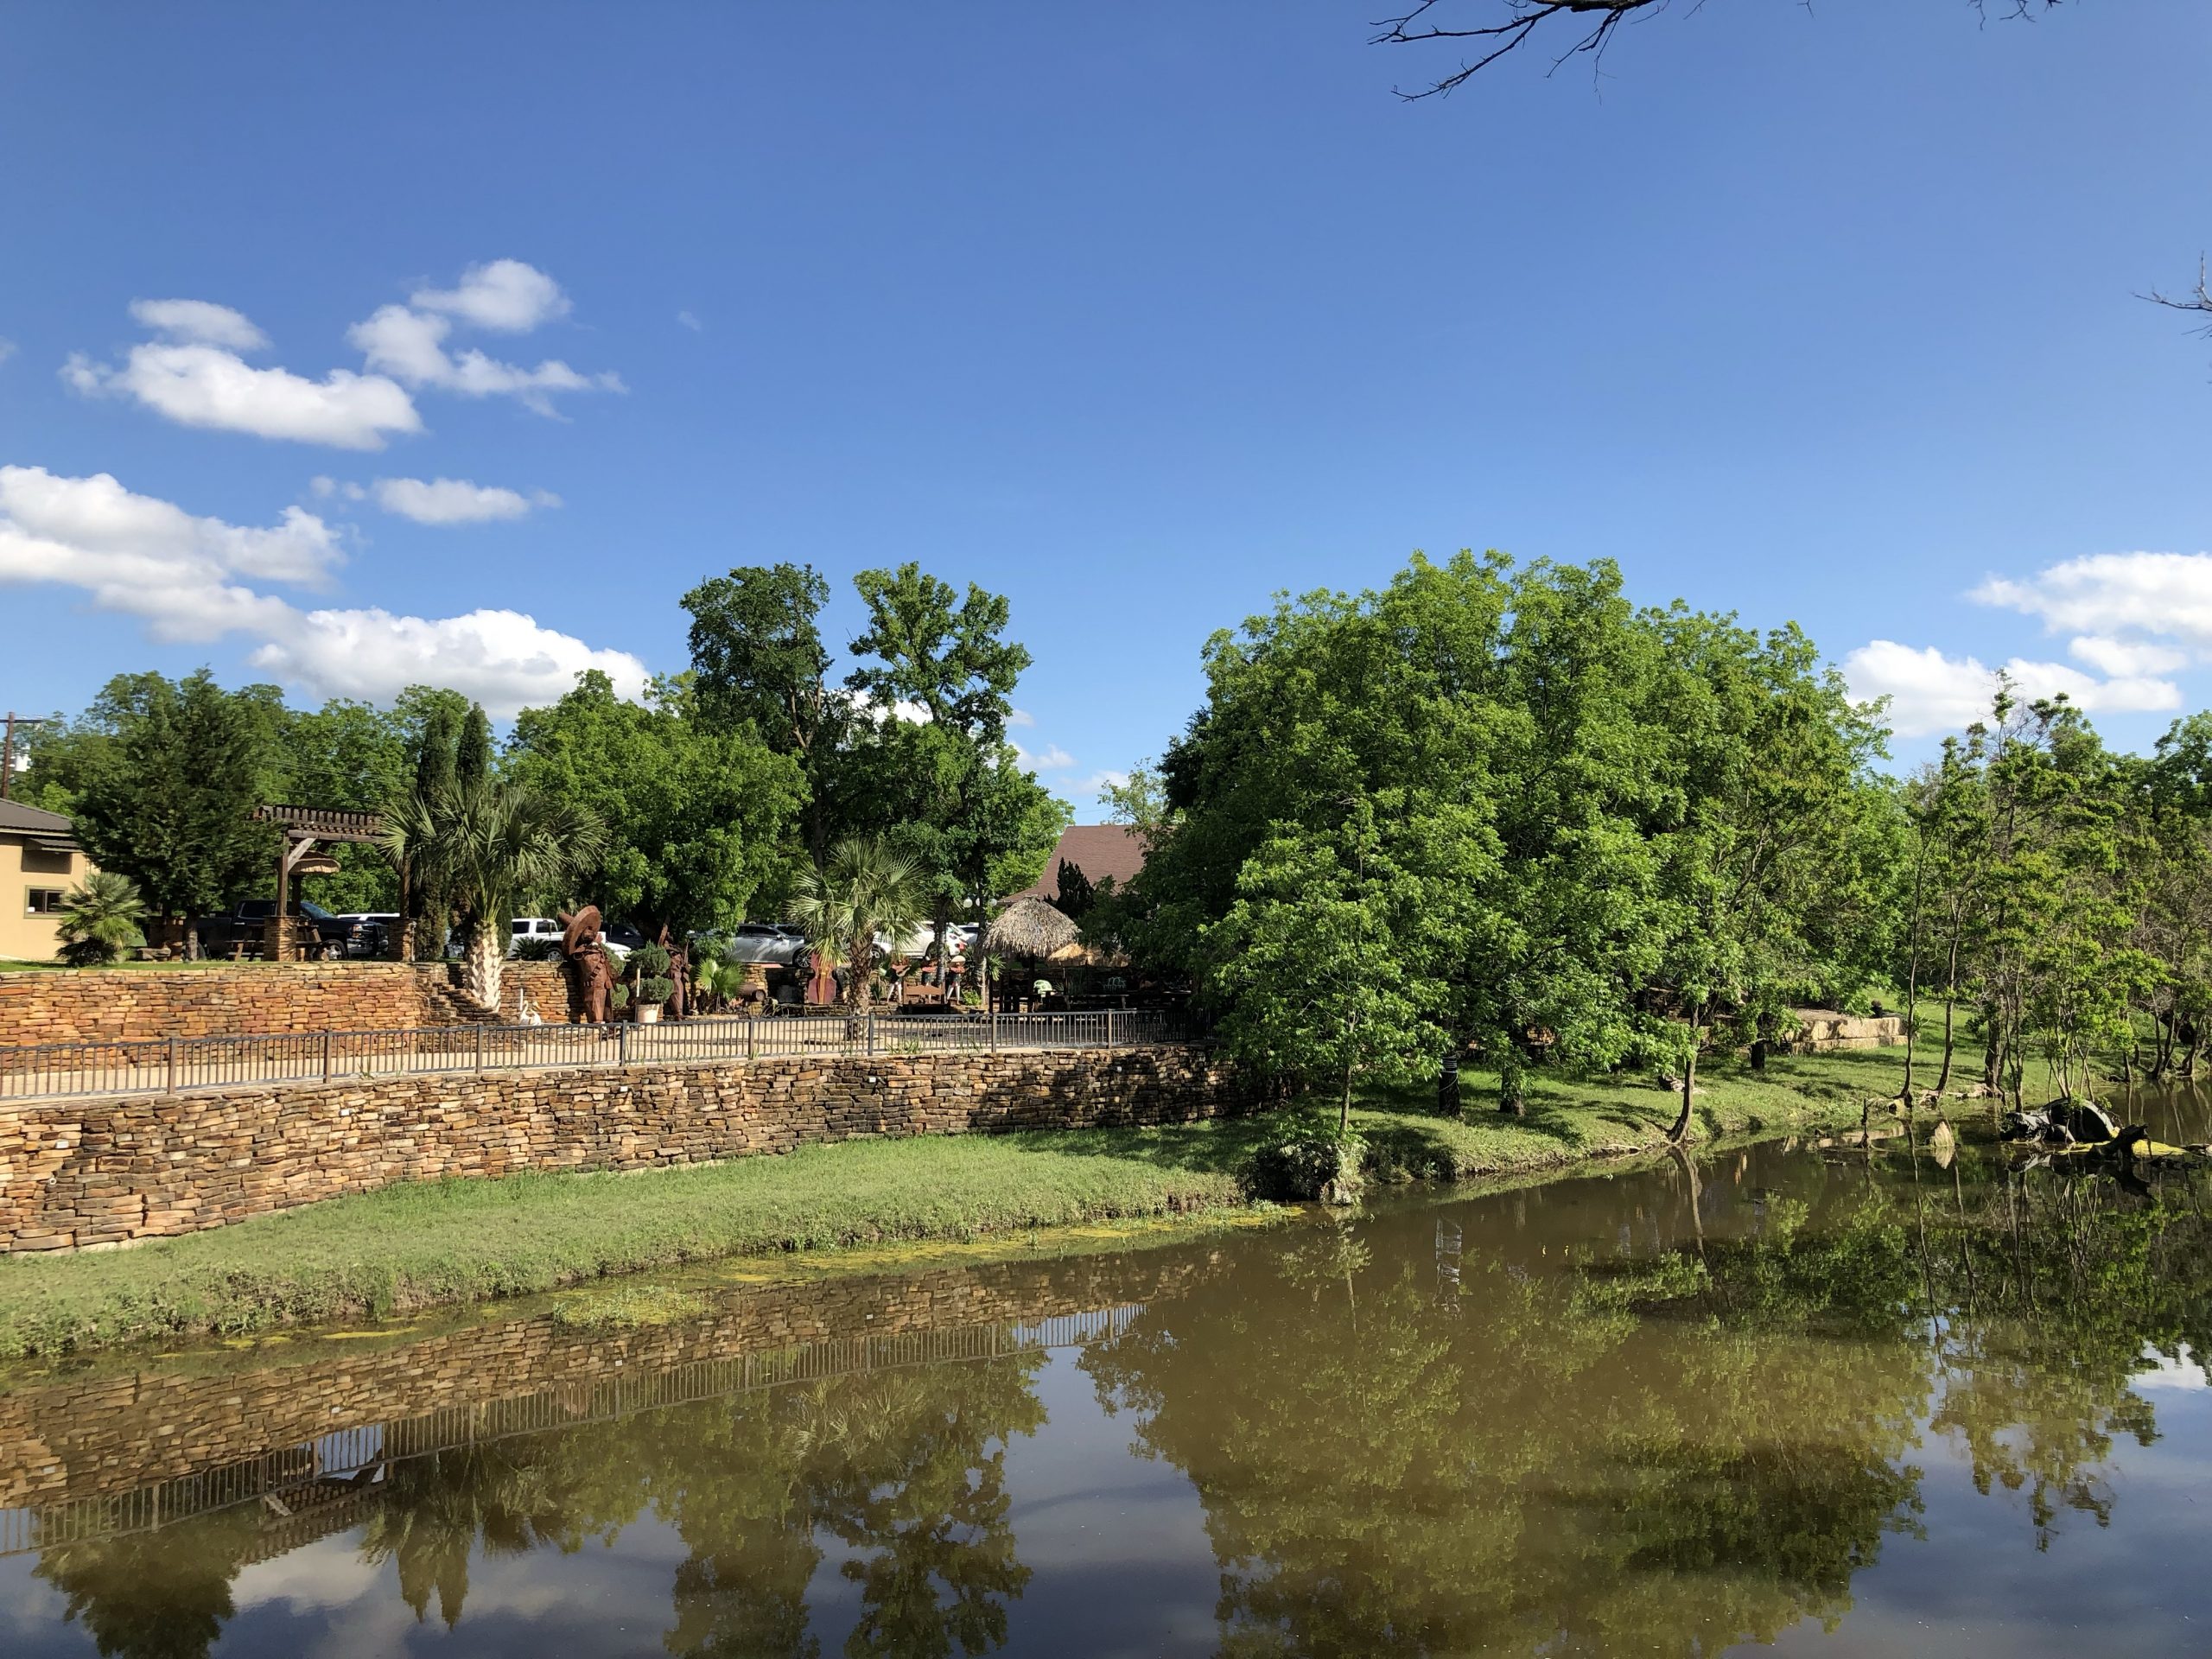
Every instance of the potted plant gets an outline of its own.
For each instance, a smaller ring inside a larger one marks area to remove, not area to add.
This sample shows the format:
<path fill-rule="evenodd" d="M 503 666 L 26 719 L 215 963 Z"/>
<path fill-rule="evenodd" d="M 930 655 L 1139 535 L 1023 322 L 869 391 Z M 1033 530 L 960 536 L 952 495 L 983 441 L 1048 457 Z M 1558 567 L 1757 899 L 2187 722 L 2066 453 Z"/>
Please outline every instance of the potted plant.
<path fill-rule="evenodd" d="M 654 1023 L 659 1020 L 664 1006 L 674 994 L 674 982 L 668 976 L 670 954 L 659 945 L 649 944 L 632 949 L 626 964 L 632 991 L 633 1020 L 640 1023 Z"/>

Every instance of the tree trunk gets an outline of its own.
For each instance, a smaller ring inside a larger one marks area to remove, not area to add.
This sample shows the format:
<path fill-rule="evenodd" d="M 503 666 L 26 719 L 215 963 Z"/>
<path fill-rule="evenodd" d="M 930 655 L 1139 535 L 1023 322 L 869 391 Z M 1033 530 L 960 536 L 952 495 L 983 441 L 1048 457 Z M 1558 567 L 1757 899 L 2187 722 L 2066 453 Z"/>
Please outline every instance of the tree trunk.
<path fill-rule="evenodd" d="M 1679 1114 L 1668 1135 L 1670 1143 L 1680 1145 L 1686 1140 L 1692 1122 L 1694 1077 L 1698 1046 L 1695 1029 L 1693 1026 L 1691 1039 L 1688 1048 L 1681 1085 L 1681 1103 Z"/>
<path fill-rule="evenodd" d="M 500 1007 L 505 944 L 497 927 L 490 923 L 471 921 L 464 961 L 464 987 L 470 997 L 495 1014 Z"/>
<path fill-rule="evenodd" d="M 1355 1071 L 1352 1062 L 1347 1060 L 1344 1072 L 1340 1105 L 1339 1134 L 1348 1133 L 1349 1117 L 1351 1103 Z"/>
<path fill-rule="evenodd" d="M 1768 1044 L 1764 1038 L 1756 1038 L 1750 1046 L 1749 1055 L 1749 1068 L 1755 1074 L 1762 1074 L 1765 1071 L 1768 1055 Z"/>
<path fill-rule="evenodd" d="M 1955 1018 L 1957 988 L 1958 931 L 1955 926 L 1950 943 L 1946 976 L 1944 1043 L 1942 1061 L 1936 1091 L 1940 1097 L 1947 1088 L 1954 1058 L 1955 1037 Z"/>
<path fill-rule="evenodd" d="M 847 975 L 845 1038 L 849 1044 L 861 1040 L 872 1005 L 873 950 L 857 944 L 847 953 Z"/>
<path fill-rule="evenodd" d="M 406 962 L 411 959 L 414 932 L 413 914 L 416 906 L 411 874 L 411 861 L 401 859 L 397 871 L 397 925 L 385 944 L 387 959 Z"/>

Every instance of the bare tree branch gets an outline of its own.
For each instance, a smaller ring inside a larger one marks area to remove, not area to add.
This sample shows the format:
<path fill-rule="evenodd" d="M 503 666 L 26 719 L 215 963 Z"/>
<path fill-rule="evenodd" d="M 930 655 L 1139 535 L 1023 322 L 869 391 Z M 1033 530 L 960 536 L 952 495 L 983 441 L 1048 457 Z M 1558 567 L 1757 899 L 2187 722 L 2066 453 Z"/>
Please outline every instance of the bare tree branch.
<path fill-rule="evenodd" d="M 2198 279 L 2192 292 L 2178 299 L 2156 289 L 2139 297 L 2167 308 L 2195 314 L 2212 315 L 2212 287 L 2208 287 L 2208 273 L 2204 258 L 2201 256 Z M 2195 331 L 2200 334 L 2212 336 L 2212 322 L 2205 322 Z"/>
<path fill-rule="evenodd" d="M 1544 37 L 1567 42 L 1551 63 L 1553 70 L 1581 54 L 1600 60 L 1618 28 L 1642 14 L 1654 15 L 1667 9 L 1673 0 L 1419 0 L 1405 14 L 1376 21 L 1371 44 L 1420 46 L 1449 40 L 1474 43 L 1457 70 L 1419 90 L 1395 89 L 1399 96 L 1410 101 L 1450 93 L 1492 64 L 1519 48 L 1540 30 L 1562 18 L 1572 25 Z M 1993 13 L 2001 19 L 2024 19 L 2063 3 L 2063 0 L 1965 0 L 1985 22 Z M 1690 0 L 1687 10 L 1700 10 L 1705 0 Z"/>

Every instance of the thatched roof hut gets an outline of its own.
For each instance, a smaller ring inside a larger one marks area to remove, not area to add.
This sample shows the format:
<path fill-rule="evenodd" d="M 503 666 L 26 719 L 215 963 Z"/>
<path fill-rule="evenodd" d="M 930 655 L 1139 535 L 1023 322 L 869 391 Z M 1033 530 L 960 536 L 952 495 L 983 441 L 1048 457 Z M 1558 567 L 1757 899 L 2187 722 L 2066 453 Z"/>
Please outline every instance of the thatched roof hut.
<path fill-rule="evenodd" d="M 988 950 L 1030 961 L 1042 961 L 1079 942 L 1079 931 L 1075 922 L 1042 898 L 1025 896 L 1010 904 L 990 925 L 984 939 Z"/>

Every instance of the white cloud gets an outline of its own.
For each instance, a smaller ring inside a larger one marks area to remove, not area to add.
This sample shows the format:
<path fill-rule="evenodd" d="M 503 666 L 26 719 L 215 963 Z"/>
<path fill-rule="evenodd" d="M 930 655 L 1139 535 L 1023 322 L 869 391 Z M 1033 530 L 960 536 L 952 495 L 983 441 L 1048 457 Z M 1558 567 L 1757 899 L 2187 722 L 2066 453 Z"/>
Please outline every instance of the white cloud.
<path fill-rule="evenodd" d="M 1022 765 L 1032 771 L 1065 771 L 1076 766 L 1075 758 L 1056 744 L 1049 744 L 1040 752 L 1032 752 L 1017 743 L 1014 746 Z"/>
<path fill-rule="evenodd" d="M 1033 728 L 1036 723 L 1034 715 L 1019 709 L 1011 709 L 1007 715 L 1006 723 L 1010 728 Z"/>
<path fill-rule="evenodd" d="M 688 309 L 683 309 L 677 314 L 676 319 L 682 327 L 695 332 L 702 332 L 703 325 L 696 315 Z"/>
<path fill-rule="evenodd" d="M 641 696 L 647 673 L 630 653 L 594 648 L 512 611 L 483 610 L 442 620 L 394 614 L 379 607 L 302 610 L 285 599 L 254 591 L 245 578 L 306 585 L 325 581 L 341 559 L 334 535 L 321 519 L 295 506 L 270 528 L 238 527 L 125 489 L 111 475 L 66 479 L 35 467 L 0 467 L 0 582 L 43 582 L 79 588 L 101 609 L 141 618 L 156 639 L 202 641 L 236 632 L 259 641 L 250 658 L 256 666 L 315 695 L 386 700 L 411 683 L 447 685 L 480 701 L 497 716 L 560 696 L 588 667 L 604 671 L 625 696 Z"/>
<path fill-rule="evenodd" d="M 1099 801 L 1109 787 L 1118 789 L 1127 785 L 1130 775 L 1125 771 L 1112 769 L 1101 769 L 1083 780 L 1069 785 L 1071 793 Z"/>
<path fill-rule="evenodd" d="M 0 364 L 3 364 L 15 355 L 18 348 L 14 341 L 4 337 L 0 337 Z"/>
<path fill-rule="evenodd" d="M 1898 736 L 1909 738 L 1960 728 L 1988 716 L 1997 674 L 1972 656 L 1952 659 L 1933 646 L 1918 650 L 1890 640 L 1876 640 L 1846 655 L 1841 666 L 1853 698 L 1863 701 L 1890 697 L 1889 723 Z M 2099 680 L 2067 665 L 2013 658 L 2004 665 L 2023 698 L 2031 701 L 2063 693 L 2085 713 L 2170 710 L 2180 705 L 2180 690 L 2169 681 L 2140 676 L 2123 676 Z"/>
<path fill-rule="evenodd" d="M 133 316 L 166 338 L 132 346 L 121 366 L 95 362 L 81 353 L 72 353 L 61 372 L 64 381 L 83 394 L 128 397 L 179 424 L 355 449 L 381 449 L 388 434 L 419 432 L 423 423 L 406 391 L 390 378 L 336 369 L 317 382 L 279 368 L 254 367 L 237 353 L 266 346 L 266 337 L 239 312 L 211 302 L 188 300 L 135 301 Z"/>
<path fill-rule="evenodd" d="M 2166 646 L 2141 642 L 2129 642 L 2102 636 L 2088 635 L 2074 638 L 2069 644 L 2069 653 L 2104 674 L 2124 677 L 2154 676 L 2175 672 L 2186 665 L 2190 659 L 2188 652 Z"/>
<path fill-rule="evenodd" d="M 647 676 L 644 664 L 631 653 L 589 647 L 576 638 L 543 627 L 527 614 L 505 610 L 479 610 L 461 616 L 436 620 L 397 614 L 377 608 L 292 612 L 286 627 L 251 653 L 252 665 L 320 696 L 385 701 L 410 683 L 447 686 L 482 702 L 492 715 L 505 718 L 527 704 L 551 702 L 574 688 L 576 675 L 589 668 L 606 672 L 620 695 L 637 699 L 644 695 Z"/>
<path fill-rule="evenodd" d="M 357 483 L 338 480 L 326 475 L 318 475 L 310 480 L 311 490 L 319 499 L 341 498 L 351 502 L 360 502 L 365 499 L 366 492 Z"/>
<path fill-rule="evenodd" d="M 2200 649 L 2212 648 L 2212 555 L 2142 551 L 2089 556 L 2057 563 L 2024 581 L 1992 577 L 1972 594 L 1975 601 L 2037 616 L 2053 631 L 2109 638 L 2135 633 L 2176 639 Z"/>
<path fill-rule="evenodd" d="M 450 315 L 477 327 L 503 332 L 527 332 L 569 311 L 572 304 L 550 276 L 522 261 L 501 259 L 467 269 L 456 288 L 448 290 L 418 289 L 410 296 L 410 303 L 419 309 Z"/>
<path fill-rule="evenodd" d="M 620 376 L 607 372 L 587 376 L 558 359 L 545 359 L 531 369 L 502 362 L 474 347 L 451 352 L 447 345 L 456 321 L 508 332 L 524 332 L 569 310 L 569 302 L 550 276 L 518 261 L 503 260 L 467 270 L 454 290 L 417 290 L 408 305 L 387 304 L 348 330 L 349 341 L 364 353 L 366 368 L 414 388 L 433 388 L 469 397 L 512 396 L 537 413 L 552 415 L 552 393 L 626 390 Z"/>
<path fill-rule="evenodd" d="M 480 486 L 465 480 L 377 479 L 372 487 L 378 505 L 385 511 L 425 524 L 445 525 L 524 518 L 535 507 L 556 507 L 561 505 L 558 496 L 540 490 L 527 495 L 509 488 Z"/>
<path fill-rule="evenodd" d="M 212 345 L 244 352 L 261 350 L 271 345 L 266 334 L 238 310 L 213 302 L 188 299 L 134 300 L 130 308 L 132 317 L 146 328 L 177 341 Z"/>

